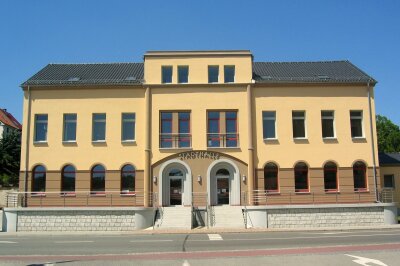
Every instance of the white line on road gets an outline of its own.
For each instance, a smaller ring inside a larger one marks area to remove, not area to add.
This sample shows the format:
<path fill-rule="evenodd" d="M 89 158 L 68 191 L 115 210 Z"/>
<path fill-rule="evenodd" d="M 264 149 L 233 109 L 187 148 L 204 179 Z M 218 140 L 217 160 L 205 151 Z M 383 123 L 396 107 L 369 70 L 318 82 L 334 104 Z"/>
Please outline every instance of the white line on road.
<path fill-rule="evenodd" d="M 365 266 L 369 266 L 370 264 L 368 263 L 371 263 L 375 265 L 384 266 L 388 266 L 388 265 L 378 260 L 374 259 L 372 259 L 364 257 L 357 256 L 346 254 L 344 255 L 349 256 L 357 259 L 352 261 L 354 262 L 361 265 Z"/>
<path fill-rule="evenodd" d="M 19 242 L 7 241 L 0 241 L 0 244 L 16 244 Z"/>
<path fill-rule="evenodd" d="M 222 235 L 216 234 L 208 234 L 209 240 L 213 241 L 222 240 L 224 239 L 220 236 Z"/>
<path fill-rule="evenodd" d="M 171 242 L 175 240 L 166 239 L 168 240 L 163 239 L 165 240 L 132 240 L 129 242 L 136 243 L 151 242 Z"/>
<path fill-rule="evenodd" d="M 60 244 L 75 243 L 92 243 L 95 241 L 56 241 L 53 243 Z"/>

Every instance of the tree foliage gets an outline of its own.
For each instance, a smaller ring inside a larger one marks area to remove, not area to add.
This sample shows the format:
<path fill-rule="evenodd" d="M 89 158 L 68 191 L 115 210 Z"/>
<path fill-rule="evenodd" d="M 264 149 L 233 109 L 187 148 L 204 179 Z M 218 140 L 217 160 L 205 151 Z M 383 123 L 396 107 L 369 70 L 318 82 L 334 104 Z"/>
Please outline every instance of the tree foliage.
<path fill-rule="evenodd" d="M 20 158 L 21 140 L 20 132 L 13 131 L 4 136 L 3 139 L 0 139 L 0 185 L 6 186 L 11 185 L 18 185 L 18 181 L 20 165 Z"/>
<path fill-rule="evenodd" d="M 384 116 L 378 115 L 376 117 L 377 136 L 378 140 L 378 148 L 379 152 L 400 152 L 400 129 L 398 125 L 394 124 L 391 120 Z"/>

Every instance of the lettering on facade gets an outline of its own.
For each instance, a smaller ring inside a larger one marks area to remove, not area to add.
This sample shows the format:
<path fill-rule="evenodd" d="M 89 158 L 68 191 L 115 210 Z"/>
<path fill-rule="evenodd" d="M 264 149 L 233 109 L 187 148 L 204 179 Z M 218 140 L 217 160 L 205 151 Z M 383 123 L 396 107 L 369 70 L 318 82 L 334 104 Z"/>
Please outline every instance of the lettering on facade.
<path fill-rule="evenodd" d="M 185 160 L 202 159 L 206 159 L 217 160 L 221 157 L 220 156 L 219 154 L 215 152 L 203 151 L 193 151 L 191 152 L 185 152 L 178 154 L 180 160 Z"/>

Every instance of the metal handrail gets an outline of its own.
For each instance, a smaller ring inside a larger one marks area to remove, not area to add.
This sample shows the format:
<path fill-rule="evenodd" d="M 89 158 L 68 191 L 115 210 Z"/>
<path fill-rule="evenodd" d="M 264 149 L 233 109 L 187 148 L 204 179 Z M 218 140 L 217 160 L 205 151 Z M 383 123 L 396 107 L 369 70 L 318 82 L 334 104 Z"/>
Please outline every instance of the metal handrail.
<path fill-rule="evenodd" d="M 232 148 L 236 147 L 240 147 L 239 142 L 239 134 L 236 132 L 228 132 L 224 133 L 207 133 L 207 147 L 232 147 Z M 236 146 L 228 146 L 226 142 L 230 140 L 235 140 L 236 142 Z M 212 141 L 218 141 L 219 143 L 219 145 L 217 146 L 213 146 L 209 143 L 212 143 Z"/>
<path fill-rule="evenodd" d="M 191 133 L 160 133 L 159 136 L 159 147 L 162 148 L 191 148 L 192 144 L 192 137 Z M 171 142 L 171 146 L 165 147 L 162 146 L 162 143 L 166 141 Z M 184 143 L 188 143 L 188 146 L 182 145 Z"/>

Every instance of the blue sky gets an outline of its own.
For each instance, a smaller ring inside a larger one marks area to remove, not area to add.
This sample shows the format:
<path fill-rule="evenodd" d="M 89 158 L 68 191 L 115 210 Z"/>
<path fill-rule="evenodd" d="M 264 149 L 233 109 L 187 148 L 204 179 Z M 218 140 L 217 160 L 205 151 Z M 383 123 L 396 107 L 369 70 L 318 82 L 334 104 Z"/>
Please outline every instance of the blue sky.
<path fill-rule="evenodd" d="M 399 84 L 400 72 L 400 1 L 392 0 L 380 1 L 376 0 L 330 1 L 214 1 L 174 1 L 124 1 L 120 0 L 100 1 L 67 0 L 63 1 L 37 1 L 1 0 L 0 8 L 0 108 L 6 108 L 21 121 L 22 115 L 22 92 L 19 85 L 49 63 L 118 62 L 140 62 L 145 51 L 152 50 L 231 49 L 250 49 L 253 53 L 256 61 L 308 61 L 348 59 L 379 81 L 376 87 L 376 105 L 377 113 L 387 116 L 400 126 L 400 88 Z"/>

